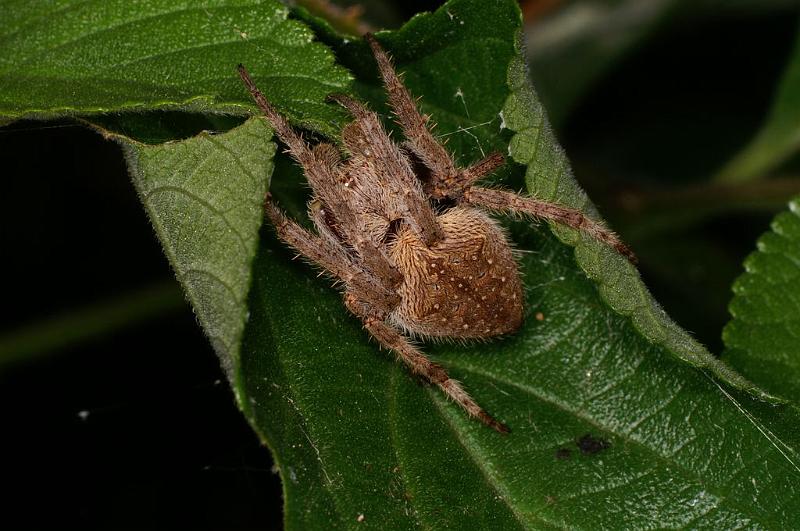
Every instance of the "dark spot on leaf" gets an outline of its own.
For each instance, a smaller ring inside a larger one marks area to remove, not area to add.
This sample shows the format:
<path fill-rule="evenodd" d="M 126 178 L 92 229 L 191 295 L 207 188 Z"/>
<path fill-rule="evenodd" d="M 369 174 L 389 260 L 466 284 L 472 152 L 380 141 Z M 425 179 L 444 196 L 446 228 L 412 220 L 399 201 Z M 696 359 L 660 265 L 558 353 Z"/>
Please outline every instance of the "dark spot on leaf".
<path fill-rule="evenodd" d="M 561 460 L 566 460 L 570 458 L 571 456 L 571 450 L 568 448 L 558 448 L 560 449 L 556 450 L 555 455 L 556 459 Z"/>
<path fill-rule="evenodd" d="M 611 444 L 607 440 L 596 438 L 590 434 L 587 433 L 577 440 L 576 444 L 580 450 L 585 455 L 593 455 L 610 448 Z"/>

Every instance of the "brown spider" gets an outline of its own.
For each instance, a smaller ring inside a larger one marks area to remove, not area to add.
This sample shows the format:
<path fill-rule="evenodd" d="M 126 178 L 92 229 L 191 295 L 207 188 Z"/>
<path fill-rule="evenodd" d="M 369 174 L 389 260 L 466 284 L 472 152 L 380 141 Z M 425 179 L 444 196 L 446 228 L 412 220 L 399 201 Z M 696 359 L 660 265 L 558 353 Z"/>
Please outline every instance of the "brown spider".
<path fill-rule="evenodd" d="M 394 112 L 407 141 L 400 147 L 389 138 L 376 113 L 346 95 L 330 95 L 356 118 L 341 131 L 347 158 L 330 142 L 309 147 L 257 88 L 243 66 L 239 65 L 239 75 L 289 153 L 302 166 L 314 193 L 308 209 L 318 234 L 308 231 L 282 213 L 267 196 L 265 210 L 280 239 L 344 284 L 344 303 L 379 343 L 395 352 L 413 373 L 423 376 L 475 417 L 502 434 L 510 430 L 484 411 L 443 367 L 431 361 L 410 342 L 407 336 L 458 338 L 486 338 L 515 332 L 523 320 L 523 291 L 517 264 L 505 233 L 484 210 L 518 212 L 576 227 L 612 246 L 630 259 L 634 256 L 616 235 L 578 211 L 505 191 L 474 186 L 476 182 L 503 165 L 503 157 L 496 152 L 468 168 L 459 168 L 428 128 L 429 117 L 420 114 L 410 94 L 397 75 L 387 54 L 372 35 L 367 35 Z M 426 169 L 424 176 L 415 174 L 411 156 Z"/>

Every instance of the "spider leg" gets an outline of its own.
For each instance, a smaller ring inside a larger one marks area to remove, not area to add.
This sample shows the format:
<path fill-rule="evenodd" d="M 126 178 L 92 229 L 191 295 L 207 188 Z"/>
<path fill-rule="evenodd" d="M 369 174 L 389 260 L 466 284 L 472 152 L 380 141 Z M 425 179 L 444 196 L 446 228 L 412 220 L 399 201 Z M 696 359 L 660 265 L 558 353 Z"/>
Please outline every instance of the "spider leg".
<path fill-rule="evenodd" d="M 341 161 L 338 151 L 334 145 L 323 143 L 311 148 L 305 142 L 291 127 L 286 119 L 274 109 L 272 105 L 256 86 L 244 66 L 239 64 L 238 70 L 240 77 L 279 138 L 289 149 L 290 154 L 300 163 L 314 192 L 338 219 L 350 219 L 354 214 L 346 196 L 348 192 L 346 185 L 339 183 L 336 177 L 337 167 Z M 381 278 L 388 279 L 390 283 L 399 283 L 399 274 L 389 260 L 355 226 L 346 233 L 347 240 L 357 251 L 367 270 L 375 271 Z M 318 261 L 290 242 L 290 244 L 314 262 Z M 319 222 L 319 218 L 314 218 L 318 229 L 323 230 L 329 229 Z M 266 211 L 274 217 L 279 210 L 270 210 L 270 202 Z M 306 232 L 307 237 L 321 238 Z M 294 235 L 300 234 L 293 230 L 288 233 Z M 329 269 L 326 265 L 320 263 L 324 268 Z M 325 213 L 319 208 L 320 215 Z M 340 249 L 340 254 L 347 254 Z M 329 237 L 327 243 L 332 244 Z M 298 224 L 297 229 L 303 230 Z M 336 260 L 341 263 L 340 257 Z M 330 236 L 328 231 L 325 236 Z M 341 276 L 332 271 L 337 276 Z"/>
<path fill-rule="evenodd" d="M 429 116 L 423 115 L 419 112 L 416 103 L 396 72 L 390 58 L 372 34 L 366 33 L 365 38 L 371 47 L 387 91 L 390 104 L 404 133 L 406 140 L 405 146 L 430 170 L 433 190 L 440 188 L 449 188 L 458 178 L 459 172 L 454 165 L 450 155 L 443 146 L 433 135 L 428 126 Z"/>
<path fill-rule="evenodd" d="M 343 129 L 342 135 L 344 143 L 348 151 L 365 165 L 373 180 L 378 179 L 388 190 L 381 199 L 386 209 L 398 218 L 404 218 L 427 246 L 443 238 L 443 233 L 422 189 L 421 184 L 415 175 L 407 158 L 388 136 L 377 115 L 362 104 L 345 95 L 335 94 L 328 97 L 344 107 L 354 116 L 355 120 Z"/>
<path fill-rule="evenodd" d="M 369 305 L 352 292 L 348 292 L 345 296 L 345 303 L 349 310 L 361 319 L 367 331 L 383 346 L 395 352 L 412 373 L 422 376 L 431 383 L 437 386 L 451 399 L 462 407 L 469 415 L 478 419 L 488 426 L 501 433 L 506 433 L 510 431 L 508 427 L 485 412 L 463 388 L 458 381 L 451 379 L 443 367 L 432 361 L 410 343 L 406 337 L 385 322 L 385 316 L 378 312 L 371 311 Z"/>
<path fill-rule="evenodd" d="M 356 251 L 368 270 L 373 271 L 380 279 L 386 279 L 392 286 L 401 282 L 401 276 L 384 251 L 378 247 L 360 225 L 348 223 L 338 224 L 336 220 L 348 220 L 356 217 L 352 194 L 358 193 L 349 186 L 347 171 L 342 169 L 339 152 L 335 146 L 325 143 L 317 145 L 312 149 L 316 166 L 322 166 L 315 171 L 325 174 L 327 184 L 312 186 L 322 203 L 310 211 L 310 216 L 318 230 L 322 234 L 330 235 L 332 227 L 331 223 L 336 225 L 341 235 Z"/>
<path fill-rule="evenodd" d="M 384 312 L 388 312 L 399 304 L 400 298 L 394 290 L 387 286 L 373 275 L 369 273 L 341 247 L 304 229 L 296 222 L 286 217 L 268 198 L 265 205 L 266 214 L 274 226 L 279 238 L 297 251 L 311 262 L 321 267 L 330 274 L 342 280 L 351 289 L 357 290 L 367 298 L 370 304 Z"/>
<path fill-rule="evenodd" d="M 397 286 L 402 280 L 402 276 L 386 254 L 384 250 L 375 245 L 364 233 L 357 230 L 348 230 L 348 225 L 339 225 L 336 221 L 336 215 L 327 211 L 327 205 L 319 200 L 313 200 L 309 206 L 309 215 L 321 237 L 334 246 L 340 247 L 343 237 L 338 231 L 346 232 L 348 241 L 358 253 L 358 257 L 364 265 L 366 270 L 372 271 L 387 287 Z"/>
<path fill-rule="evenodd" d="M 338 203 L 338 198 L 332 197 L 324 191 L 336 189 L 333 185 L 335 179 L 333 173 L 338 157 L 335 147 L 328 144 L 321 144 L 312 149 L 292 128 L 284 116 L 277 112 L 272 105 L 256 86 L 246 69 L 243 65 L 239 65 L 238 70 L 240 77 L 278 137 L 288 148 L 289 153 L 303 168 L 305 174 L 315 194 L 331 205 Z"/>
<path fill-rule="evenodd" d="M 291 127 L 285 117 L 278 113 L 272 105 L 256 86 L 245 67 L 241 64 L 237 67 L 241 79 L 247 88 L 279 138 L 289 149 L 290 154 L 305 168 L 307 164 L 312 163 L 314 158 L 312 151 L 300 136 Z"/>
<path fill-rule="evenodd" d="M 483 178 L 493 173 L 506 162 L 502 154 L 498 152 L 493 152 L 478 162 L 460 172 L 459 177 L 448 191 L 446 195 L 450 197 L 456 197 L 461 194 L 468 188 Z"/>
<path fill-rule="evenodd" d="M 463 199 L 466 203 L 496 211 L 520 213 L 556 222 L 580 230 L 612 247 L 635 264 L 636 258 L 632 251 L 623 243 L 615 233 L 579 211 L 529 197 L 524 197 L 508 191 L 478 187 L 470 187 L 464 193 Z"/>

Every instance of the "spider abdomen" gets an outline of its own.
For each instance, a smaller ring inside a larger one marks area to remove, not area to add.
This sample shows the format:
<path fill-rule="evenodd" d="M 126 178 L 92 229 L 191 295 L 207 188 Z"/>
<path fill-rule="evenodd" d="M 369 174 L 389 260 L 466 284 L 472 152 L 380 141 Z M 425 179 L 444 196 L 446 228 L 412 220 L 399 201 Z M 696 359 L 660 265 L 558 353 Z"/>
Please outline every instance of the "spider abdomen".
<path fill-rule="evenodd" d="M 455 207 L 437 217 L 445 237 L 429 247 L 425 246 L 413 231 L 406 227 L 400 230 L 392 248 L 392 257 L 404 280 L 398 290 L 402 300 L 392 315 L 393 320 L 409 332 L 427 336 L 467 338 L 488 337 L 513 332 L 520 326 L 523 315 L 523 294 L 517 266 L 505 234 L 490 217 L 475 209 Z"/>

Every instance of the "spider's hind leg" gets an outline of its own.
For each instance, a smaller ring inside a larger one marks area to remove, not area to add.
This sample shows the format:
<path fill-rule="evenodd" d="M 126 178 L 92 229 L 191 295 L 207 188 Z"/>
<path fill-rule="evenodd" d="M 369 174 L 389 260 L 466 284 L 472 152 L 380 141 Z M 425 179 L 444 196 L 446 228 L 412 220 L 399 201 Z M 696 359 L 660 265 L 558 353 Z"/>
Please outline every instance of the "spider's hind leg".
<path fill-rule="evenodd" d="M 501 433 L 506 433 L 510 431 L 507 426 L 486 413 L 464 389 L 458 381 L 451 379 L 443 367 L 432 361 L 410 343 L 408 339 L 395 329 L 386 323 L 385 319 L 377 312 L 371 312 L 368 305 L 355 294 L 350 292 L 345 295 L 345 303 L 349 310 L 361 319 L 367 331 L 384 347 L 392 350 L 413 374 L 419 375 L 440 388 L 446 396 L 458 404 L 471 416 L 476 418 L 488 426 Z"/>

